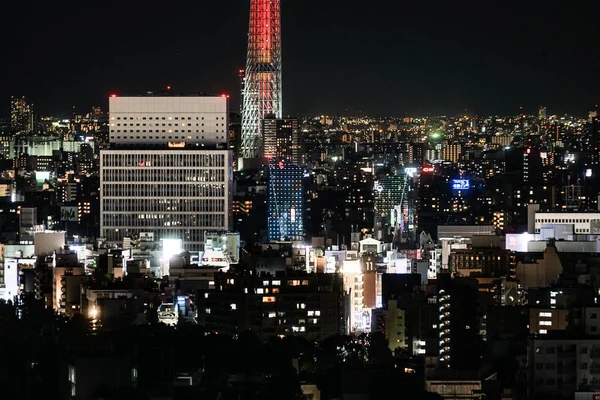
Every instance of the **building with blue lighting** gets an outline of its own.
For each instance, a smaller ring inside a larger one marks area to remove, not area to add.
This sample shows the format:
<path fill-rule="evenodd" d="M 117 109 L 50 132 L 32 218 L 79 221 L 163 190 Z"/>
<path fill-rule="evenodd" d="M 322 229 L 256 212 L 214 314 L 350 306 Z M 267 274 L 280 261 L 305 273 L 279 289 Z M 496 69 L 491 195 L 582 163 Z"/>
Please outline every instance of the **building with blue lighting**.
<path fill-rule="evenodd" d="M 304 215 L 304 195 L 303 184 L 304 168 L 282 160 L 278 161 L 274 160 L 269 163 L 268 192 L 268 237 L 269 241 L 294 241 L 303 240 L 304 236 L 303 213 Z"/>

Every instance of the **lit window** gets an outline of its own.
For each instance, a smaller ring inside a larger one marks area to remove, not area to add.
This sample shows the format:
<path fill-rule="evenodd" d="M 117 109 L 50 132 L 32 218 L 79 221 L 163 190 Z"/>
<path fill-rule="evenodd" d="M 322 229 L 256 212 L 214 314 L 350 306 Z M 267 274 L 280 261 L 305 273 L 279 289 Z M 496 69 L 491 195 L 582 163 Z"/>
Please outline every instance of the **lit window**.
<path fill-rule="evenodd" d="M 540 312 L 539 315 L 539 317 L 552 317 L 552 313 L 550 312 Z"/>
<path fill-rule="evenodd" d="M 231 310 L 235 310 L 237 309 L 237 305 L 234 303 L 232 303 L 230 304 Z"/>
<path fill-rule="evenodd" d="M 271 303 L 276 301 L 276 298 L 273 296 L 264 296 L 262 300 L 263 303 Z"/>
<path fill-rule="evenodd" d="M 262 294 L 264 293 L 264 289 L 262 288 L 257 288 L 256 291 L 257 294 Z"/>
<path fill-rule="evenodd" d="M 307 311 L 307 316 L 314 316 L 314 311 Z"/>
<path fill-rule="evenodd" d="M 273 280 L 272 283 L 273 286 L 277 286 L 281 285 L 281 281 L 279 280 Z"/>
<path fill-rule="evenodd" d="M 539 333 L 542 334 L 547 334 L 547 330 L 545 329 L 540 329 Z"/>
<path fill-rule="evenodd" d="M 551 326 L 552 324 L 552 322 L 550 321 L 539 321 L 539 325 L 542 326 Z"/>
<path fill-rule="evenodd" d="M 275 318 L 276 316 L 276 312 L 269 312 L 268 317 L 269 318 Z"/>

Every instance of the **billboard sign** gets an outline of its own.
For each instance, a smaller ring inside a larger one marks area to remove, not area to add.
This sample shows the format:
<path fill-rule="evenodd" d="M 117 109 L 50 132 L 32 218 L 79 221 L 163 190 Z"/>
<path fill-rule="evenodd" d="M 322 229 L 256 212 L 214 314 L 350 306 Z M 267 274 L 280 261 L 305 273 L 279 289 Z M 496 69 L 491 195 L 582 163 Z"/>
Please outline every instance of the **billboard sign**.
<path fill-rule="evenodd" d="M 520 234 L 506 234 L 506 240 L 505 249 L 515 252 L 528 252 L 528 242 L 535 240 L 535 235 L 527 233 L 522 233 Z"/>
<path fill-rule="evenodd" d="M 470 184 L 469 180 L 463 179 L 455 179 L 451 181 L 451 185 L 453 190 L 467 190 L 470 188 Z"/>
<path fill-rule="evenodd" d="M 78 208 L 75 206 L 61 206 L 61 221 L 78 221 Z"/>

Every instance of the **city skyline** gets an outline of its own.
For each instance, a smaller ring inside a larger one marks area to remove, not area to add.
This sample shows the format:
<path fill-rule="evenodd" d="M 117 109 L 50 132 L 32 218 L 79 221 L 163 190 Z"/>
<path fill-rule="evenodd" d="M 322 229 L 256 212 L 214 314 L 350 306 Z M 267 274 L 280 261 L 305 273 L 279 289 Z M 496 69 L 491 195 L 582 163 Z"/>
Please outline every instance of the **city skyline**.
<path fill-rule="evenodd" d="M 583 116 L 597 101 L 595 94 L 599 88 L 594 72 L 600 63 L 594 40 L 597 34 L 593 19 L 595 6 L 584 8 L 572 4 L 554 10 L 535 4 L 504 3 L 503 9 L 468 1 L 459 7 L 431 2 L 427 4 L 387 4 L 383 7 L 361 8 L 360 3 L 332 1 L 326 3 L 282 1 L 282 21 L 285 115 L 329 114 L 414 115 L 467 113 L 471 115 L 517 114 L 521 105 L 524 112 L 533 113 L 541 105 L 547 106 L 549 114 L 569 113 Z M 25 95 L 41 114 L 65 112 L 75 105 L 78 112 L 87 111 L 92 105 L 106 106 L 109 93 L 140 94 L 172 85 L 174 93 L 226 93 L 231 95 L 231 108 L 237 111 L 240 93 L 238 72 L 245 64 L 248 17 L 247 2 L 224 1 L 214 4 L 190 6 L 189 10 L 173 18 L 164 18 L 163 10 L 105 4 L 101 8 L 85 5 L 75 9 L 60 5 L 43 5 L 28 13 L 32 16 L 25 21 L 12 19 L 3 27 L 7 33 L 18 31 L 29 32 L 8 43 L 7 51 L 14 58 L 8 65 L 8 81 L 1 91 L 2 98 Z M 116 16 L 122 17 L 127 23 L 119 22 Z"/>

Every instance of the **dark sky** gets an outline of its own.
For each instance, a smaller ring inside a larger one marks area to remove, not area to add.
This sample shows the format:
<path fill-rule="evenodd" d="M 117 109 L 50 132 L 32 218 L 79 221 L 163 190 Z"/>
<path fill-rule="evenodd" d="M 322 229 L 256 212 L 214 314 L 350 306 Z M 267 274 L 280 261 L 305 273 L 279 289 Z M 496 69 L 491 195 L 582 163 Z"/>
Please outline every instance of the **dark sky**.
<path fill-rule="evenodd" d="M 311 0 L 282 0 L 284 114 L 302 115 L 326 113 L 388 115 L 460 114 L 466 109 L 471 114 L 515 114 L 522 105 L 526 112 L 533 112 L 543 103 L 550 113 L 574 113 L 583 116 L 600 98 L 600 64 L 597 2 L 575 2 L 503 1 Z M 102 1 L 71 3 L 45 2 L 34 6 L 29 2 L 13 2 L 9 11 L 3 14 L 0 32 L 4 41 L 3 74 L 0 95 L 7 107 L 9 95 L 27 95 L 41 113 L 68 112 L 74 104 L 81 112 L 93 105 L 106 106 L 109 93 L 137 94 L 171 85 L 174 91 L 184 93 L 203 92 L 232 94 L 232 108 L 237 108 L 239 97 L 238 69 L 245 67 L 249 0 L 198 0 L 194 2 Z"/>

